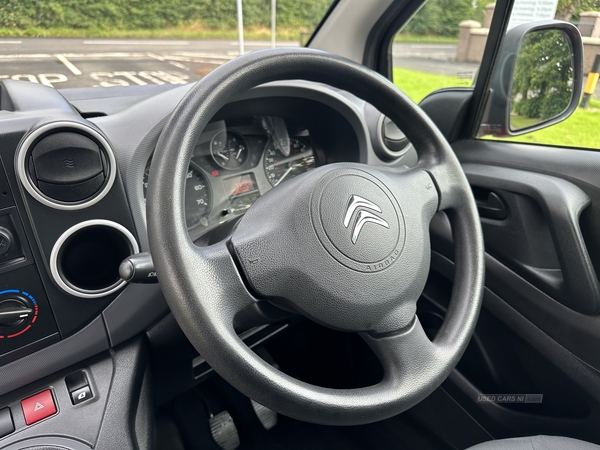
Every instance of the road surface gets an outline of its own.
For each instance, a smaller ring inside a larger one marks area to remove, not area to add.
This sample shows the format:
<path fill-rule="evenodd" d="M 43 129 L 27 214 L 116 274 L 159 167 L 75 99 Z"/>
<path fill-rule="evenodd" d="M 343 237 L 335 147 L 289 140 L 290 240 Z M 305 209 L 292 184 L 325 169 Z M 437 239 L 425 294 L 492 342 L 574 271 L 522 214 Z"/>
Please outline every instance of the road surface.
<path fill-rule="evenodd" d="M 37 39 L 33 38 L 13 39 L 0 38 L 0 79 L 6 78 L 29 81 L 59 88 L 161 84 L 182 84 L 198 80 L 211 70 L 238 55 L 238 41 L 216 40 L 106 39 Z M 394 66 L 472 79 L 479 65 L 473 64 L 460 64 L 453 61 L 457 48 L 453 45 L 403 44 L 396 43 L 393 47 Z M 248 52 L 270 47 L 269 41 L 247 41 L 245 45 Z M 277 46 L 298 46 L 298 42 L 279 42 Z"/>

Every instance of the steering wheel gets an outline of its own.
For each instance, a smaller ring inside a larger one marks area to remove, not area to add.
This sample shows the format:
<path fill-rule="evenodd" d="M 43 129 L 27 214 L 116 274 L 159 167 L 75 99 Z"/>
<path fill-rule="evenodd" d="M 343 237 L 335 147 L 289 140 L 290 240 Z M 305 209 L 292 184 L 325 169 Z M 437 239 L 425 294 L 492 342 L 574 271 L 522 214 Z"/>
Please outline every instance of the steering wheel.
<path fill-rule="evenodd" d="M 147 217 L 150 247 L 158 278 L 173 315 L 193 345 L 217 373 L 244 394 L 267 407 L 293 418 L 319 424 L 352 425 L 373 422 L 401 413 L 426 397 L 449 375 L 463 353 L 473 333 L 481 305 L 484 276 L 484 249 L 478 214 L 468 182 L 448 142 L 425 113 L 387 79 L 361 65 L 329 53 L 307 49 L 273 49 L 246 54 L 218 67 L 191 88 L 175 109 L 162 131 L 152 162 L 147 201 Z M 185 179 L 191 155 L 203 129 L 226 103 L 251 88 L 269 81 L 300 79 L 323 83 L 348 91 L 370 103 L 401 127 L 419 154 L 418 164 L 413 168 L 392 169 L 348 162 L 321 166 L 271 189 L 251 206 L 227 240 L 202 248 L 190 240 L 185 221 L 184 196 Z M 384 376 L 377 385 L 353 389 L 331 389 L 305 383 L 274 368 L 249 349 L 234 331 L 235 315 L 266 301 L 334 329 L 360 333 L 382 364 Z M 438 210 L 449 210 L 455 245 L 455 271 L 451 302 L 442 326 L 433 341 L 427 337 L 416 315 L 416 303 L 424 288 L 430 267 L 429 223 Z"/>

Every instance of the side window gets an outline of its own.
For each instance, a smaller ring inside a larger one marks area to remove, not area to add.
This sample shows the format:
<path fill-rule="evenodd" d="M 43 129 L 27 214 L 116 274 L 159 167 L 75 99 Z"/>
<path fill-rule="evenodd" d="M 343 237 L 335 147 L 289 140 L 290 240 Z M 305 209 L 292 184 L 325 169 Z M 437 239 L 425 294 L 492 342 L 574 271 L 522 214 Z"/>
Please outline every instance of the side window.
<path fill-rule="evenodd" d="M 501 139 L 525 143 L 565 147 L 600 149 L 600 88 L 596 88 L 600 70 L 600 1 L 557 0 L 515 0 L 508 28 L 539 20 L 553 18 L 571 22 L 579 28 L 584 43 L 584 64 L 583 95 L 575 112 L 565 120 L 537 131 Z M 571 50 L 562 45 L 563 41 L 559 36 L 537 34 L 527 37 L 519 54 L 512 80 L 512 101 L 510 117 L 511 126 L 516 123 L 516 128 L 526 127 L 557 115 L 564 110 L 565 104 L 571 96 L 571 87 L 567 84 L 556 80 L 570 74 L 562 72 L 560 67 L 569 67 L 571 62 Z M 482 126 L 478 138 L 498 139 L 486 135 L 487 127 Z M 541 56 L 547 63 L 541 64 L 534 59 Z M 538 14 L 532 13 L 530 5 L 537 6 Z M 548 88 L 548 86 L 565 86 L 565 89 Z M 570 82 L 574 82 L 571 75 Z"/>
<path fill-rule="evenodd" d="M 483 3 L 478 0 L 429 0 L 396 35 L 392 49 L 394 83 L 414 101 L 418 103 L 429 94 L 441 88 L 472 86 L 476 78 L 485 47 L 494 10 L 495 3 Z M 600 0 L 515 0 L 509 22 L 508 29 L 521 24 L 550 19 L 569 21 L 577 26 L 582 34 L 584 46 L 584 95 L 577 110 L 566 120 L 543 129 L 518 136 L 501 138 L 505 140 L 542 145 L 600 149 L 600 87 L 596 88 L 600 71 Z M 538 108 L 520 108 L 514 120 L 525 124 L 537 122 L 549 113 L 539 102 Z M 560 63 L 562 48 L 542 43 L 547 46 L 547 60 Z M 532 79 L 525 65 L 520 81 Z M 522 85 L 522 91 L 531 93 L 539 88 Z M 497 139 L 485 134 L 483 126 L 478 138 Z M 545 72 L 549 76 L 556 76 L 549 67 Z M 538 78 L 546 75 L 538 74 Z"/>
<path fill-rule="evenodd" d="M 430 93 L 442 88 L 455 87 L 470 87 L 475 80 L 483 54 L 494 9 L 494 4 L 487 4 L 479 0 L 429 0 L 413 17 L 396 36 L 392 47 L 393 57 L 393 82 L 414 101 L 418 103 Z"/>

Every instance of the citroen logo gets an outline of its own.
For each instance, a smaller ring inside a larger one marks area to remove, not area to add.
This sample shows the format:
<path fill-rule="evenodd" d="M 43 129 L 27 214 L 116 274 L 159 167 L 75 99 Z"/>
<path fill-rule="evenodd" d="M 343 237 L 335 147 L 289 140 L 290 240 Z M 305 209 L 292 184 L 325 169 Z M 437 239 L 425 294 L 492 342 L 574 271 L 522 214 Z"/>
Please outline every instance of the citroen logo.
<path fill-rule="evenodd" d="M 382 218 L 367 210 L 374 211 L 378 213 L 382 212 L 380 207 L 374 203 L 357 195 L 352 195 L 349 200 L 344 219 L 344 225 L 347 229 L 355 212 L 359 210 L 355 220 L 352 232 L 351 240 L 353 244 L 356 244 L 357 240 L 364 225 L 368 223 L 373 223 L 389 229 L 389 224 Z"/>

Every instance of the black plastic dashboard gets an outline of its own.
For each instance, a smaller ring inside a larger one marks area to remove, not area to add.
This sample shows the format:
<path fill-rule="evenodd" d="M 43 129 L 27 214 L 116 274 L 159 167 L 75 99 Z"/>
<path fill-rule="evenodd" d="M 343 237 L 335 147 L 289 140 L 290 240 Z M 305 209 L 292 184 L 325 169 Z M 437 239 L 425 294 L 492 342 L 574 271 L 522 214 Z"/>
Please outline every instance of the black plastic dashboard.
<path fill-rule="evenodd" d="M 127 285 L 116 276 L 119 261 L 130 254 L 148 250 L 144 194 L 156 142 L 170 113 L 186 93 L 190 86 L 80 89 L 59 92 L 47 87 L 23 82 L 5 81 L 0 90 L 0 309 L 16 320 L 0 323 L 0 408 L 14 391 L 121 344 L 143 333 L 169 313 L 159 285 Z M 288 179 L 318 165 L 346 161 L 395 166 L 416 164 L 416 154 L 410 144 L 391 158 L 381 133 L 384 117 L 373 107 L 346 93 L 312 82 L 271 83 L 251 90 L 222 109 L 203 133 L 191 162 L 186 200 L 190 236 L 201 246 L 226 237 L 231 226 L 258 197 Z M 66 145 L 87 152 L 89 164 L 80 179 L 72 175 L 80 160 L 62 152 Z M 0 438 L 0 449 L 20 433 L 31 434 L 31 427 L 15 419 L 22 427 L 6 438 Z M 52 197 L 65 182 L 74 201 L 57 200 Z M 44 152 L 51 152 L 58 167 L 46 171 Z M 72 139 L 68 145 L 55 144 L 59 138 Z M 2 253 L 4 238 L 9 239 L 9 251 Z M 93 195 L 82 194 L 92 188 Z"/>

